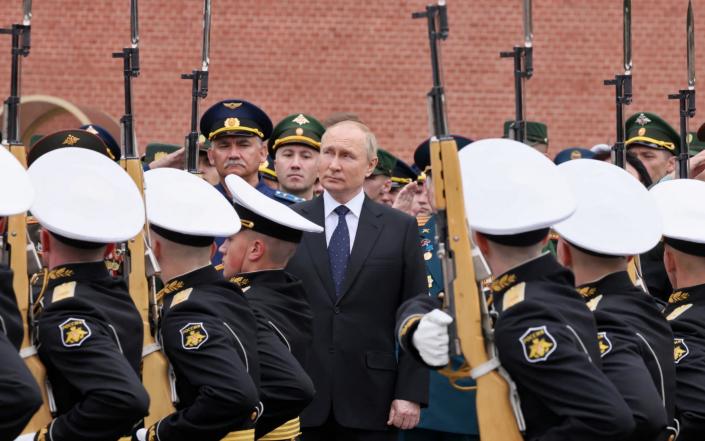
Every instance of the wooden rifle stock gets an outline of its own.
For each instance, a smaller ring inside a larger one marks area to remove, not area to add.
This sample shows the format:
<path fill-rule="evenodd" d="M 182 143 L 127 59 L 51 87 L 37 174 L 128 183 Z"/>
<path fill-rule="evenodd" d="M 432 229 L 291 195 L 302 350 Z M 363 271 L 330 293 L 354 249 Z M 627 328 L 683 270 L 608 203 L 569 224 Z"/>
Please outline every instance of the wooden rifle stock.
<path fill-rule="evenodd" d="M 155 350 L 158 346 L 151 329 L 150 322 L 151 305 L 150 292 L 147 277 L 145 235 L 144 231 L 128 242 L 129 262 L 128 284 L 130 294 L 139 311 L 143 324 L 144 333 L 142 367 L 142 382 L 150 397 L 149 415 L 145 419 L 145 426 L 149 427 L 164 417 L 174 412 L 171 394 L 171 387 L 168 372 L 168 362 L 161 350 Z M 138 158 L 122 160 L 123 166 L 142 193 L 144 185 L 142 165 Z"/>
<path fill-rule="evenodd" d="M 21 351 L 31 350 L 32 345 L 30 337 L 30 330 L 28 321 L 30 304 L 27 250 L 27 231 L 26 212 L 8 217 L 7 238 L 10 249 L 10 266 L 13 271 L 13 288 L 22 319 L 24 335 L 21 346 Z M 47 390 L 44 386 L 46 381 L 46 370 L 36 353 L 22 358 L 40 387 L 43 403 L 24 429 L 23 433 L 35 432 L 47 426 L 52 419 L 48 401 Z M 21 145 L 11 145 L 9 151 L 26 167 L 25 147 Z"/>
<path fill-rule="evenodd" d="M 443 219 L 446 229 L 446 233 L 439 231 L 440 241 L 444 243 L 446 257 L 454 268 L 452 280 L 445 279 L 445 293 L 444 302 L 448 302 L 454 317 L 458 340 L 467 365 L 466 372 L 481 366 L 489 361 L 488 348 L 493 351 L 493 345 L 483 331 L 483 304 L 476 280 L 472 254 L 472 249 L 462 190 L 462 182 L 456 142 L 453 138 L 432 139 L 430 145 L 436 208 Z M 476 406 L 480 437 L 484 441 L 522 441 L 523 438 L 513 409 L 510 382 L 495 368 L 477 378 Z M 450 377 L 458 375 L 446 369 L 442 372 Z"/>

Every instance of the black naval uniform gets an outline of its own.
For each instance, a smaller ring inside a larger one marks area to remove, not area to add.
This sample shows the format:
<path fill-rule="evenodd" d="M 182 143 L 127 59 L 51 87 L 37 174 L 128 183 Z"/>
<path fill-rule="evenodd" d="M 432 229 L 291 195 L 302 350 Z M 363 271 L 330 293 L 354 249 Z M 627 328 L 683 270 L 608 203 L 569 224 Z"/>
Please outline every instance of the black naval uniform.
<path fill-rule="evenodd" d="M 559 265 L 551 255 L 545 254 L 512 269 L 496 278 L 491 286 L 495 306 L 499 314 L 495 328 L 495 338 L 501 364 L 516 382 L 527 427 L 525 437 L 527 441 L 566 441 L 625 440 L 634 431 L 634 422 L 629 409 L 617 390 L 601 371 L 601 361 L 597 341 L 597 330 L 593 316 L 573 286 L 574 281 L 572 273 Z M 398 331 L 400 342 L 405 349 L 415 351 L 410 339 L 422 315 L 439 306 L 438 300 L 427 298 L 415 298 L 405 303 L 399 310 Z"/>
<path fill-rule="evenodd" d="M 636 430 L 629 439 L 636 441 L 665 440 L 667 436 L 667 426 L 675 427 L 674 419 L 675 409 L 676 375 L 673 359 L 673 335 L 670 326 L 663 316 L 659 305 L 654 298 L 635 286 L 625 270 L 607 275 L 599 280 L 579 287 L 578 290 L 595 316 L 599 333 L 598 342 L 602 359 L 603 371 L 618 389 L 631 409 L 636 423 Z"/>
<path fill-rule="evenodd" d="M 283 270 L 270 270 L 242 274 L 232 279 L 242 287 L 249 302 L 253 309 L 262 313 L 270 323 L 270 327 L 284 340 L 292 353 L 303 366 L 307 362 L 313 338 L 312 333 L 313 312 L 308 302 L 301 280 Z"/>
<path fill-rule="evenodd" d="M 257 355 L 256 321 L 246 300 L 238 287 L 222 278 L 211 264 L 169 281 L 158 295 L 163 300 L 160 324 L 160 340 L 176 377 L 177 411 L 167 416 L 148 429 L 147 439 L 163 441 L 180 440 L 196 441 L 221 440 L 230 432 L 252 429 L 261 412 L 257 389 L 260 375 L 260 367 Z"/>
<path fill-rule="evenodd" d="M 40 440 L 62 441 L 87 440 L 114 440 L 131 432 L 133 428 L 148 412 L 149 398 L 140 381 L 140 367 L 143 338 L 142 321 L 123 281 L 110 276 L 103 261 L 90 263 L 70 264 L 54 268 L 47 276 L 48 281 L 41 302 L 37 325 L 38 354 L 46 369 L 57 408 L 57 416 L 39 435 Z"/>
<path fill-rule="evenodd" d="M 672 328 L 674 337 L 674 350 L 673 354 L 676 365 L 676 417 L 680 424 L 680 433 L 677 441 L 702 441 L 705 437 L 705 320 L 705 284 L 680 289 L 671 294 L 665 314 Z"/>
<path fill-rule="evenodd" d="M 313 383 L 293 354 L 294 342 L 299 353 L 304 354 L 311 342 L 311 325 L 312 315 L 300 281 L 282 270 L 270 270 L 242 274 L 232 279 L 243 291 L 254 313 L 258 323 L 257 336 L 261 374 L 260 383 L 260 396 L 265 409 L 256 426 L 256 439 L 266 434 L 297 417 L 313 399 L 314 391 Z M 295 433 L 290 438 L 294 437 L 299 433 Z"/>
<path fill-rule="evenodd" d="M 11 440 L 18 436 L 42 403 L 41 395 L 35 380 L 18 353 L 23 337 L 23 327 L 20 314 L 17 306 L 12 283 L 13 274 L 11 269 L 4 265 L 0 264 L 0 357 L 1 361 L 0 366 L 0 440 Z"/>

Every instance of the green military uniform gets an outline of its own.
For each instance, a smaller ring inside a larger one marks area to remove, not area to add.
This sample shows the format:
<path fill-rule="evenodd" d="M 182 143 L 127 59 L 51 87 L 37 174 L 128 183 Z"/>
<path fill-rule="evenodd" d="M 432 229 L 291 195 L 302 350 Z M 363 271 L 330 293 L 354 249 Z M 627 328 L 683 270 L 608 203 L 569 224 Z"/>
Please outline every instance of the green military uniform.
<path fill-rule="evenodd" d="M 538 145 L 545 145 L 548 149 L 549 142 L 547 125 L 540 122 L 526 121 L 526 143 L 534 148 Z M 515 121 L 513 120 L 508 120 L 504 122 L 503 131 L 503 138 L 510 138 L 510 130 L 513 129 Z"/>
<path fill-rule="evenodd" d="M 634 147 L 646 147 L 666 151 L 676 156 L 680 153 L 680 137 L 673 127 L 660 117 L 655 114 L 647 112 L 641 112 L 633 114 L 625 123 L 626 138 L 625 145 L 627 149 Z"/>

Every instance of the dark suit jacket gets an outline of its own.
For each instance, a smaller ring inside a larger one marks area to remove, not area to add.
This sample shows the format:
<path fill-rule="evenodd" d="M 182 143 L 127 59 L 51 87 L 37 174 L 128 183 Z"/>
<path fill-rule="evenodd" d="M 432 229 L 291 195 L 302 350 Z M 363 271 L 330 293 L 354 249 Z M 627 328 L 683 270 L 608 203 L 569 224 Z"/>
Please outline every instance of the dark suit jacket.
<path fill-rule="evenodd" d="M 305 233 L 296 253 L 289 263 L 287 271 L 302 279 L 313 314 L 313 347 L 305 370 L 313 380 L 317 395 L 302 415 L 302 426 L 309 427 L 323 425 L 332 409 L 337 422 L 346 427 L 368 430 L 385 430 L 392 399 L 402 399 L 427 404 L 429 371 L 405 352 L 398 355 L 395 343 L 395 313 L 400 304 L 414 296 L 427 296 L 427 282 L 415 219 L 395 209 L 376 203 L 365 197 L 340 297 L 336 298 L 328 257 L 325 233 Z M 307 219 L 325 226 L 323 197 L 291 206 Z"/>

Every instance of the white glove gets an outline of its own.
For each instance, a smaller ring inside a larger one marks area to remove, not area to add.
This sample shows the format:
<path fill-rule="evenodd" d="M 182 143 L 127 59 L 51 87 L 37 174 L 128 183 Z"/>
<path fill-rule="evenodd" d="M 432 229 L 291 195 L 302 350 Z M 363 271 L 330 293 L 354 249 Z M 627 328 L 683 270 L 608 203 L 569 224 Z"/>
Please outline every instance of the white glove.
<path fill-rule="evenodd" d="M 33 441 L 36 435 L 36 431 L 32 433 L 25 434 L 18 436 L 20 437 L 15 438 L 15 441 Z"/>
<path fill-rule="evenodd" d="M 142 429 L 138 429 L 135 433 L 135 436 L 138 441 L 146 441 L 147 434 L 147 430 L 143 428 L 140 428 Z"/>
<path fill-rule="evenodd" d="M 424 362 L 430 366 L 438 367 L 447 365 L 449 362 L 449 340 L 448 325 L 453 322 L 453 317 L 438 309 L 434 310 L 424 315 L 420 321 L 419 324 L 412 337 L 412 343 L 416 348 Z"/>

